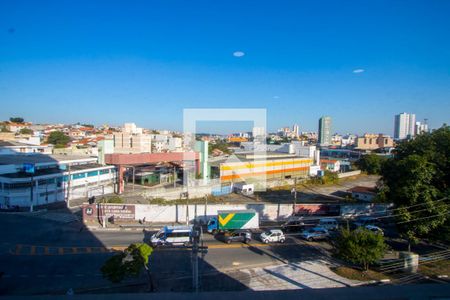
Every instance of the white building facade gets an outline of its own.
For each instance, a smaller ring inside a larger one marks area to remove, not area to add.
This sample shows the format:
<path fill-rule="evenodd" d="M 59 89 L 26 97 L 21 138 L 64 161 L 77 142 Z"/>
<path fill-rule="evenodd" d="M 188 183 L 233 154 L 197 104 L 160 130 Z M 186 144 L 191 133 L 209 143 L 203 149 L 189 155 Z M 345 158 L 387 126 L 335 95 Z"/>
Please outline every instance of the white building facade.
<path fill-rule="evenodd" d="M 408 138 L 411 138 L 415 136 L 416 117 L 415 114 L 405 113 L 401 113 L 395 116 L 394 129 L 394 138 L 400 140 Z"/>

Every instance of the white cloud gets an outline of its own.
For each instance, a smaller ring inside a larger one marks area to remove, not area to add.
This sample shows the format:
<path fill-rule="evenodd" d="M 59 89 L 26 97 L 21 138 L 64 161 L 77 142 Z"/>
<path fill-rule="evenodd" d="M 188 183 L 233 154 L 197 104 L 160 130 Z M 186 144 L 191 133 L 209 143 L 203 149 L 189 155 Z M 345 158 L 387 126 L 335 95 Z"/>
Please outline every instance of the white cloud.
<path fill-rule="evenodd" d="M 354 69 L 352 72 L 356 74 L 365 72 L 365 70 L 361 68 L 357 68 L 359 69 Z"/>
<path fill-rule="evenodd" d="M 233 54 L 233 56 L 238 57 L 242 57 L 246 54 L 242 51 L 235 51 Z"/>

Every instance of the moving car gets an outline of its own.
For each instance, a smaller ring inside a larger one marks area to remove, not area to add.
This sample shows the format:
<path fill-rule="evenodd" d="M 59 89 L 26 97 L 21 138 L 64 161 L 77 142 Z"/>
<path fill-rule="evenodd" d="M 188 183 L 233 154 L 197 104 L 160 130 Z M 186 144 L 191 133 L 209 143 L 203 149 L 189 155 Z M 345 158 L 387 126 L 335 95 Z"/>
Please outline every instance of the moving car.
<path fill-rule="evenodd" d="M 304 231 L 301 233 L 301 237 L 309 241 L 320 240 L 326 239 L 329 237 L 329 233 L 328 230 L 322 227 L 315 227 Z"/>
<path fill-rule="evenodd" d="M 221 232 L 215 235 L 216 239 L 229 244 L 232 242 L 240 242 L 247 243 L 251 241 L 251 233 L 247 231 L 241 230 L 236 230 L 238 231 L 230 232 Z"/>
<path fill-rule="evenodd" d="M 183 245 L 187 246 L 191 240 L 192 230 L 192 226 L 166 226 L 160 230 L 151 237 L 151 242 L 152 246 L 167 245 Z"/>
<path fill-rule="evenodd" d="M 284 233 L 280 230 L 276 229 L 272 229 L 265 232 L 261 233 L 260 237 L 261 241 L 267 244 L 267 243 L 272 242 L 277 242 L 284 243 L 286 239 Z"/>

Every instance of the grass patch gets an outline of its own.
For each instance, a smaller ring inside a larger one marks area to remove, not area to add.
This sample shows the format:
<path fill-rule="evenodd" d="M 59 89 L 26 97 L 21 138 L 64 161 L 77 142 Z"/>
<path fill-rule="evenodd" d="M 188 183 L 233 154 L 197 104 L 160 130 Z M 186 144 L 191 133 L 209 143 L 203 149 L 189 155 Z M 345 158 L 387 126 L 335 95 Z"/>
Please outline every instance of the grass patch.
<path fill-rule="evenodd" d="M 450 260 L 444 260 L 436 262 L 420 264 L 419 267 L 419 272 L 424 275 L 432 277 L 440 275 L 445 275 L 450 276 Z"/>
<path fill-rule="evenodd" d="M 364 271 L 358 270 L 353 268 L 342 266 L 334 268 L 331 268 L 331 270 L 340 276 L 341 276 L 348 279 L 362 281 L 380 280 L 384 279 L 388 279 L 390 278 L 386 275 L 372 270 Z"/>

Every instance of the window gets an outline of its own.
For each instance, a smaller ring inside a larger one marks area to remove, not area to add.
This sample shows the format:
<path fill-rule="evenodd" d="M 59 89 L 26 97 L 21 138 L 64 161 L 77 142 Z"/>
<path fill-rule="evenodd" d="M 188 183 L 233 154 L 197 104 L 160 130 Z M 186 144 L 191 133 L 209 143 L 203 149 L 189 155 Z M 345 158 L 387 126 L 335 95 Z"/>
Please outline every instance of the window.
<path fill-rule="evenodd" d="M 73 174 L 72 176 L 72 180 L 74 180 L 84 178 L 86 177 L 86 173 L 81 173 L 77 174 Z"/>
<path fill-rule="evenodd" d="M 88 178 L 89 177 L 96 176 L 98 175 L 98 171 L 91 171 L 87 173 Z"/>
<path fill-rule="evenodd" d="M 104 169 L 106 170 L 102 170 L 98 171 L 100 172 L 100 175 L 107 174 L 109 174 L 109 169 Z"/>

